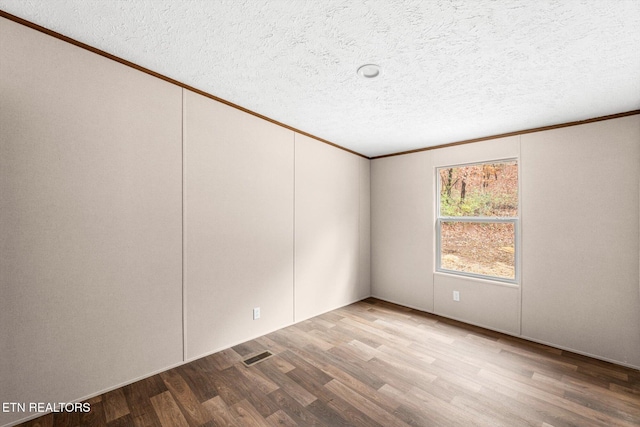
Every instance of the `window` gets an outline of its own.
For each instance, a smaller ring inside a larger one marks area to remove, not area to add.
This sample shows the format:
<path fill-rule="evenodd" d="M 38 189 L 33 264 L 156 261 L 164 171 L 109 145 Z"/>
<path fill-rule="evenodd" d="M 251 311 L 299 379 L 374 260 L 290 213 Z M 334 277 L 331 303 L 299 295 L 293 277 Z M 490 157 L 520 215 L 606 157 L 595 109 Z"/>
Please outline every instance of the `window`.
<path fill-rule="evenodd" d="M 437 175 L 439 186 L 438 196 L 436 269 L 440 271 L 515 283 L 518 233 L 518 166 L 516 160 L 501 160 L 501 161 L 437 168 Z"/>

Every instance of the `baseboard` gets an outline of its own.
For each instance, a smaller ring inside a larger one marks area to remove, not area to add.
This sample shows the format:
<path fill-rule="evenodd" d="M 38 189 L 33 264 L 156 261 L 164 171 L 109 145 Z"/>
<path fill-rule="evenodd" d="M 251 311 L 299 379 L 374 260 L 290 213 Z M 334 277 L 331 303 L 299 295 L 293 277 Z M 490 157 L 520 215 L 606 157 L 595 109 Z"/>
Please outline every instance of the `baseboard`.
<path fill-rule="evenodd" d="M 567 347 L 529 337 L 525 335 L 522 335 L 517 337 L 535 343 L 544 345 L 584 356 L 586 356 L 598 360 L 629 368 L 634 369 L 640 371 L 640 365 L 635 365 L 627 363 L 597 355 Z"/>
<path fill-rule="evenodd" d="M 74 399 L 67 403 L 73 403 L 82 402 L 92 398 L 126 386 L 169 370 L 192 362 L 230 348 L 248 341 L 264 336 L 268 334 L 320 315 L 352 304 L 363 300 L 370 297 L 368 295 L 363 297 L 358 297 L 352 301 L 338 307 L 333 308 L 317 314 L 306 319 L 302 319 L 279 327 L 264 333 L 238 341 L 206 353 L 187 359 L 152 372 L 104 389 L 77 399 Z M 1 426 L 0 427 L 10 427 L 41 417 L 51 412 L 39 412 Z"/>
<path fill-rule="evenodd" d="M 431 314 L 436 314 L 432 311 L 434 310 L 429 310 L 423 307 L 414 306 L 410 305 L 390 299 L 386 298 L 380 297 L 372 293 L 371 297 L 374 298 L 387 302 L 405 307 L 424 312 Z"/>
<path fill-rule="evenodd" d="M 555 348 L 561 350 L 566 351 L 606 362 L 640 371 L 640 366 L 635 365 L 623 362 L 587 352 L 537 339 L 521 334 L 517 334 L 509 331 L 497 329 L 486 325 L 470 322 L 466 320 L 437 313 L 433 311 L 429 311 L 387 299 L 373 295 L 371 297 L 384 301 L 423 312 L 435 315 L 470 325 L 505 334 L 506 335 Z"/>

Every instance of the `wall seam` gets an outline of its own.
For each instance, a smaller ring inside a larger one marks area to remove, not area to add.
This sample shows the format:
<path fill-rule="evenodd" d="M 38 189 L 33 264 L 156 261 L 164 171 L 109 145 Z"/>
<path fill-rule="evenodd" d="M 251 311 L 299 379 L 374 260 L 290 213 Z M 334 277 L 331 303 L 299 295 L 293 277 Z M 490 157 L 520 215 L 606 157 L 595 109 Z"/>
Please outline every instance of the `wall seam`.
<path fill-rule="evenodd" d="M 362 250 L 361 243 L 362 236 L 361 229 L 362 199 L 361 201 L 362 193 L 362 176 L 360 161 L 357 164 L 358 179 L 357 194 L 358 199 L 357 222 L 357 234 L 358 238 L 357 243 L 358 252 L 357 261 L 357 278 L 356 287 L 359 295 L 362 278 L 361 264 L 362 260 Z"/>
<path fill-rule="evenodd" d="M 292 253 L 293 257 L 292 270 L 293 275 L 292 286 L 293 290 L 292 294 L 293 298 L 292 303 L 293 303 L 292 322 L 296 323 L 296 147 L 297 133 L 293 131 L 293 195 L 292 199 L 293 201 L 292 205 L 293 215 L 292 240 Z"/>
<path fill-rule="evenodd" d="M 373 293 L 373 287 L 372 285 L 373 281 L 372 260 L 373 256 L 372 247 L 372 204 L 372 164 L 371 158 L 367 160 L 367 165 L 369 169 L 368 173 L 369 197 L 369 297 L 371 297 Z"/>
<path fill-rule="evenodd" d="M 431 207 L 430 211 L 432 216 L 430 225 L 432 234 L 433 236 L 431 240 L 430 245 L 432 251 L 431 258 L 432 263 L 431 282 L 432 291 L 431 302 L 431 312 L 436 314 L 436 300 L 435 296 L 436 282 L 436 271 L 438 264 L 438 249 L 437 238 L 438 240 L 437 224 L 439 200 L 440 195 L 439 190 L 440 181 L 437 172 L 437 167 L 434 162 L 433 155 L 429 155 L 429 172 L 433 181 L 431 185 L 432 193 L 431 202 L 430 200 Z"/>
<path fill-rule="evenodd" d="M 183 361 L 187 361 L 187 333 L 186 310 L 186 258 L 185 254 L 186 242 L 186 223 L 185 219 L 186 205 L 186 172 L 185 139 L 186 139 L 185 132 L 186 99 L 185 94 L 185 89 L 182 87 L 182 118 L 181 127 L 182 171 L 182 247 L 182 309 L 183 353 Z"/>
<path fill-rule="evenodd" d="M 517 243 L 519 247 L 516 248 L 516 252 L 519 256 L 516 260 L 517 263 L 516 268 L 518 270 L 519 278 L 519 330 L 518 334 L 522 336 L 523 300 L 523 288 L 524 284 L 523 263 L 524 258 L 523 247 L 524 247 L 523 240 L 524 236 L 523 213 L 524 198 L 522 193 L 523 181 L 522 183 L 523 171 L 522 142 L 522 135 L 519 135 L 518 144 L 518 201 L 519 205 L 518 212 L 519 219 L 518 223 L 519 231 L 518 229 L 519 240 Z"/>

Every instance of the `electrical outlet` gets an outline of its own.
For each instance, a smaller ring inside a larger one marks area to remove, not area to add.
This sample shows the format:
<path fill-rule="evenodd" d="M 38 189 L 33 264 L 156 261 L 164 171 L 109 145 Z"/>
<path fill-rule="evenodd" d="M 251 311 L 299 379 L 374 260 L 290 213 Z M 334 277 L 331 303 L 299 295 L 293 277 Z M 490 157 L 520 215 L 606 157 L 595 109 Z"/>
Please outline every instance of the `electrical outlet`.
<path fill-rule="evenodd" d="M 255 320 L 259 319 L 261 314 L 260 311 L 260 307 L 257 307 L 253 308 L 253 320 Z"/>
<path fill-rule="evenodd" d="M 453 291 L 453 300 L 456 301 L 460 301 L 460 295 L 459 291 Z"/>

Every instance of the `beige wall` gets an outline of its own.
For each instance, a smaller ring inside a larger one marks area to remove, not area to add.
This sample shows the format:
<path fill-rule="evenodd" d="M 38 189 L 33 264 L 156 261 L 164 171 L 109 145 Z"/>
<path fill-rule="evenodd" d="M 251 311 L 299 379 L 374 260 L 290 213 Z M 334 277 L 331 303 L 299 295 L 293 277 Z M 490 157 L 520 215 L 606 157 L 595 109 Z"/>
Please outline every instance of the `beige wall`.
<path fill-rule="evenodd" d="M 371 198 L 370 163 L 369 159 L 362 158 L 358 158 L 359 168 L 360 173 L 359 180 L 359 254 L 358 277 L 358 294 L 362 299 L 371 295 Z"/>
<path fill-rule="evenodd" d="M 362 162 L 367 160 L 325 144 L 320 144 L 308 137 L 296 133 L 295 152 L 295 320 L 300 321 L 369 296 L 370 286 L 366 279 L 369 263 L 361 258 L 361 250 L 366 251 L 368 246 L 366 212 L 368 208 L 368 197 L 362 194 L 368 185 L 367 168 Z M 360 209 L 361 204 L 365 219 L 361 221 Z"/>
<path fill-rule="evenodd" d="M 185 90 L 184 129 L 185 199 L 185 298 L 187 359 L 192 359 L 265 334 L 293 323 L 293 168 L 294 132 L 191 92 Z M 253 321 L 252 312 L 253 307 L 261 307 L 261 318 Z"/>
<path fill-rule="evenodd" d="M 413 301 L 432 299 L 433 307 L 418 307 L 438 314 L 626 365 L 640 367 L 639 228 L 640 115 L 407 155 L 372 160 L 372 294 L 381 298 L 411 306 Z M 495 283 L 434 272 L 432 264 L 420 264 L 419 259 L 434 260 L 434 167 L 513 157 L 519 157 L 521 197 L 521 252 L 518 285 Z M 452 290 L 460 291 L 460 302 L 453 302 Z"/>
<path fill-rule="evenodd" d="M 522 136 L 522 179 L 524 235 L 523 240 L 523 285 L 522 336 L 640 368 L 640 295 L 638 291 L 638 192 L 640 173 L 640 115 Z"/>
<path fill-rule="evenodd" d="M 521 287 L 499 282 L 484 281 L 472 278 L 440 273 L 434 275 L 434 313 L 488 328 L 516 335 L 520 333 L 520 303 Z M 435 177 L 435 169 L 445 166 L 481 162 L 502 159 L 518 158 L 520 153 L 520 136 L 514 136 L 436 150 L 432 152 L 431 176 Z M 459 291 L 460 301 L 453 301 L 453 290 Z M 435 204 L 435 195 L 431 200 Z M 432 186 L 435 192 L 436 183 Z"/>
<path fill-rule="evenodd" d="M 0 19 L 0 332 L 0 402 L 64 402 L 91 395 L 182 362 L 181 205 L 181 89 L 12 22 Z M 32 414 L 0 413 L 0 426 Z"/>
<path fill-rule="evenodd" d="M 407 306 L 427 311 L 433 313 L 433 250 L 434 240 L 433 218 L 434 212 L 432 203 L 434 175 L 431 170 L 431 151 L 410 155 L 396 156 L 371 161 L 371 191 L 372 287 L 371 292 L 373 296 Z"/>
<path fill-rule="evenodd" d="M 9 21 L 0 18 L 0 251 L 0 402 L 55 402 L 79 400 L 368 296 L 370 292 L 370 161 L 311 139 Z M 0 426 L 35 415 L 0 413 Z M 261 308 L 261 319 L 252 320 L 252 308 Z"/>
<path fill-rule="evenodd" d="M 624 364 L 640 367 L 640 247 L 640 116 L 371 161 L 259 119 L 6 20 L 0 19 L 0 279 L 0 401 L 69 401 L 86 397 L 371 295 Z M 521 159 L 522 271 L 518 287 L 475 280 L 434 273 L 435 166 L 513 157 Z M 0 425 L 18 420 L 25 414 L 0 414 Z M 261 319 L 252 321 L 252 307 L 261 307 Z M 453 303 L 450 292 L 460 290 L 462 301 Z"/>
<path fill-rule="evenodd" d="M 520 332 L 520 286 L 494 281 L 485 280 L 442 273 L 434 273 L 434 313 L 440 315 L 517 336 Z M 459 292 L 460 301 L 453 301 L 453 291 Z"/>

